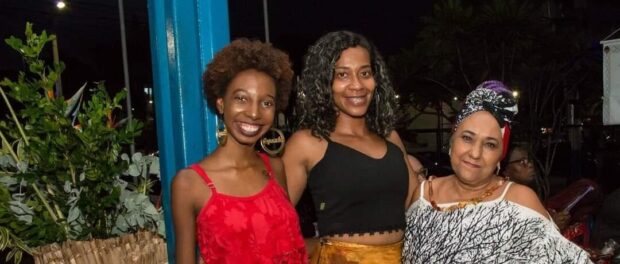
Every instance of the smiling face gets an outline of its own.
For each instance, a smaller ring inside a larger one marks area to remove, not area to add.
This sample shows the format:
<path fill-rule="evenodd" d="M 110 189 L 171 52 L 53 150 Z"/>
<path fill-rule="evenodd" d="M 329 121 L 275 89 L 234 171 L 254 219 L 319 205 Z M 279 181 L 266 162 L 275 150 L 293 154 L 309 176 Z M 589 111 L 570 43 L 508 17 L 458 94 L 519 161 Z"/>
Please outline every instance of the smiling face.
<path fill-rule="evenodd" d="M 457 128 L 452 137 L 451 155 L 450 158 L 452 167 L 456 175 L 460 180 L 469 184 L 474 184 L 484 182 L 495 174 L 496 169 L 502 153 L 502 139 L 499 125 L 495 118 L 489 113 L 485 111 L 479 111 L 472 114 L 463 121 Z"/>
<path fill-rule="evenodd" d="M 347 49 L 343 51 L 335 65 L 334 75 L 332 83 L 332 93 L 335 106 L 340 113 L 340 116 L 347 116 L 357 118 L 364 117 L 367 111 L 373 95 L 376 85 L 371 65 L 371 59 L 368 51 L 364 47 L 356 46 Z"/>
<path fill-rule="evenodd" d="M 276 106 L 275 107 L 276 88 L 274 80 L 265 73 L 251 69 L 238 73 L 230 82 L 226 89 L 226 92 L 223 98 L 218 98 L 216 103 L 219 113 L 223 115 L 225 125 L 228 132 L 229 142 L 231 138 L 236 142 L 240 144 L 253 146 L 259 138 L 268 131 L 272 124 L 274 119 Z"/>

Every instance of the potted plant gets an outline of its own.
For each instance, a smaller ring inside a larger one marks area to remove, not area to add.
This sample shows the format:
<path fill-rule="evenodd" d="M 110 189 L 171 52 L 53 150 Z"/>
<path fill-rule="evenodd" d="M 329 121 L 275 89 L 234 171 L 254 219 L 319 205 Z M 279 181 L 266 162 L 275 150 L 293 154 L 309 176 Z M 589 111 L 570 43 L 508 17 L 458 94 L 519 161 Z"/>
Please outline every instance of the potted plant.
<path fill-rule="evenodd" d="M 148 196 L 152 183 L 151 174 L 159 174 L 158 160 L 156 156 L 137 153 L 130 157 L 122 152 L 141 131 L 141 123 L 134 121 L 119 122 L 116 117 L 127 91 L 122 91 L 113 96 L 109 95 L 101 82 L 91 87 L 86 84 L 70 99 L 55 95 L 54 86 L 65 66 L 60 62 L 50 65 L 39 57 L 46 44 L 56 37 L 43 31 L 39 34 L 32 32 L 32 25 L 27 23 L 24 40 L 12 36 L 4 41 L 21 55 L 28 70 L 19 73 L 16 81 L 5 78 L 0 82 L 0 104 L 7 107 L 9 114 L 0 120 L 0 250 L 8 251 L 6 259 L 19 263 L 24 253 L 42 257 L 46 251 L 66 252 L 59 247 L 44 247 L 61 243 L 69 248 L 74 247 L 66 241 L 89 241 L 112 238 L 145 230 L 163 233 L 161 209 L 156 209 Z M 139 235 L 150 241 L 159 237 Z M 88 92 L 90 97 L 84 100 Z"/>

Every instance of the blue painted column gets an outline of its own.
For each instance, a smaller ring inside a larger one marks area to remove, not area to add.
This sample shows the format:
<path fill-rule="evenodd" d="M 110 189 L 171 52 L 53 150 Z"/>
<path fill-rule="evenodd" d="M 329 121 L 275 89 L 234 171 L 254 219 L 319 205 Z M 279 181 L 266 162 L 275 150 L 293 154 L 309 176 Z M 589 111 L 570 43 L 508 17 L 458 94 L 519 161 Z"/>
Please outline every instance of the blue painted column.
<path fill-rule="evenodd" d="M 148 0 L 150 39 L 154 84 L 154 92 L 157 136 L 159 145 L 163 202 L 166 224 L 166 232 L 170 264 L 175 262 L 175 241 L 170 204 L 170 186 L 176 171 L 198 161 L 216 147 L 216 117 L 207 106 L 202 91 L 201 75 L 206 65 L 217 51 L 229 42 L 228 11 L 227 0 Z"/>

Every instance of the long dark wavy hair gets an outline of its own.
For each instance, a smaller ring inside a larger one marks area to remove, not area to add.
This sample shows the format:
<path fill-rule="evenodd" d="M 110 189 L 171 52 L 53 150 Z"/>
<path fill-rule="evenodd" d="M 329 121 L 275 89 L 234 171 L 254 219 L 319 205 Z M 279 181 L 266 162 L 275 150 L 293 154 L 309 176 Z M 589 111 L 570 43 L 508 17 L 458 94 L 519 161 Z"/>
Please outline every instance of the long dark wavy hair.
<path fill-rule="evenodd" d="M 314 45 L 310 47 L 304 58 L 304 65 L 299 82 L 296 87 L 296 105 L 294 111 L 296 123 L 296 129 L 310 129 L 313 136 L 326 138 L 334 131 L 337 117 L 339 113 L 334 104 L 332 96 L 332 84 L 334 75 L 335 65 L 343 51 L 349 48 L 358 46 L 364 48 L 369 52 L 372 70 L 376 85 L 374 93 L 365 118 L 369 130 L 384 138 L 393 130 L 396 118 L 397 101 L 393 87 L 388 75 L 386 64 L 374 45 L 361 35 L 347 31 L 335 31 L 322 36 Z"/>

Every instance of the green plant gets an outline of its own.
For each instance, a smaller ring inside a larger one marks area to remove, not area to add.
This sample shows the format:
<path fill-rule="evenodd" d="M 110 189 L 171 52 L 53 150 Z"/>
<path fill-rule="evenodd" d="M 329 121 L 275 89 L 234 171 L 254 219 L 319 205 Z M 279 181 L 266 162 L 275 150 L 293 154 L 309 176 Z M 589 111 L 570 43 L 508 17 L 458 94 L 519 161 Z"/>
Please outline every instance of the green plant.
<path fill-rule="evenodd" d="M 0 95 L 9 112 L 8 118 L 0 120 L 0 138 L 2 142 L 0 150 L 0 250 L 11 249 L 6 261 L 12 258 L 16 263 L 20 261 L 22 252 L 31 253 L 33 248 L 41 245 L 68 240 L 86 240 L 94 238 L 104 238 L 141 229 L 157 230 L 162 215 L 150 202 L 147 196 L 152 184 L 148 177 L 150 173 L 159 173 L 158 165 L 153 165 L 156 157 L 144 158 L 134 155 L 133 162 L 121 155 L 123 148 L 130 144 L 140 133 L 142 125 L 137 121 L 117 122 L 115 117 L 127 92 L 122 91 L 111 97 L 101 82 L 90 89 L 90 99 L 82 100 L 86 84 L 69 100 L 55 95 L 54 86 L 64 67 L 62 63 L 49 65 L 39 57 L 46 44 L 56 37 L 43 31 L 40 35 L 32 32 L 32 25 L 27 23 L 25 33 L 25 41 L 14 37 L 6 38 L 6 43 L 21 54 L 27 66 L 27 72 L 20 72 L 15 82 L 6 78 L 0 81 Z M 124 173 L 137 177 L 133 171 L 136 164 L 141 164 L 140 177 L 136 186 L 127 184 L 120 176 Z M 142 171 L 149 166 L 149 172 Z"/>
<path fill-rule="evenodd" d="M 123 186 L 120 200 L 122 201 L 120 210 L 113 233 L 118 234 L 131 233 L 143 229 L 148 229 L 157 232 L 160 236 L 165 237 L 164 222 L 162 211 L 157 209 L 150 201 L 149 197 L 149 193 L 156 181 L 151 180 L 150 175 L 159 175 L 159 158 L 154 155 L 143 156 L 141 153 L 135 153 L 131 158 L 126 154 L 121 154 L 121 159 L 129 164 L 127 170 L 124 174 L 134 178 L 131 184 L 120 180 Z"/>

